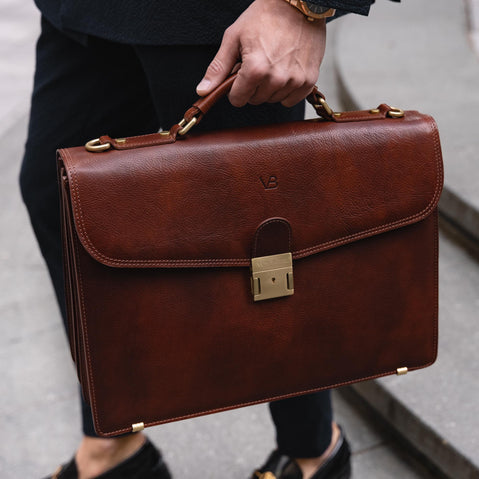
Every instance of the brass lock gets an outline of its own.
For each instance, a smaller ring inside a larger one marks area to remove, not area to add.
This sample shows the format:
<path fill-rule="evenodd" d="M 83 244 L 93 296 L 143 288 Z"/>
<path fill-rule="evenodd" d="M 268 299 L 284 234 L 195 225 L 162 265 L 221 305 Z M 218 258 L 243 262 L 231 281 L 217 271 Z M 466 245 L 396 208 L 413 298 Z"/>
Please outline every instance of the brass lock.
<path fill-rule="evenodd" d="M 283 253 L 281 254 L 252 258 L 251 263 L 251 284 L 254 301 L 258 301 L 280 297 L 287 296 L 294 294 L 292 255 L 291 253 Z"/>

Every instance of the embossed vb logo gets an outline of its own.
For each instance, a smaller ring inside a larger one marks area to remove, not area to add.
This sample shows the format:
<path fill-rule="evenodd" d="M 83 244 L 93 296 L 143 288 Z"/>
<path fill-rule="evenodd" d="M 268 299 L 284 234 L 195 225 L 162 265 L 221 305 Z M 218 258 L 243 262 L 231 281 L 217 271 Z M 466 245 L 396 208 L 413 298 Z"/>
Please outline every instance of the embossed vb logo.
<path fill-rule="evenodd" d="M 278 179 L 275 175 L 271 175 L 266 179 L 261 176 L 260 175 L 260 180 L 263 186 L 266 190 L 278 188 Z"/>

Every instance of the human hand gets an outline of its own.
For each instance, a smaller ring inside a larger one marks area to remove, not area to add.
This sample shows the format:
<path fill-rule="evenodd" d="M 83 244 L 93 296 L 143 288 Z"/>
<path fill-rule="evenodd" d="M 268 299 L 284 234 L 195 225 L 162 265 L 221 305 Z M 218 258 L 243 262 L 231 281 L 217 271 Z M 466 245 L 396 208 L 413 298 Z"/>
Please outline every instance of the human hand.
<path fill-rule="evenodd" d="M 225 31 L 221 45 L 215 57 L 210 64 L 203 79 L 197 87 L 197 93 L 204 97 L 223 81 L 237 65 L 238 73 L 228 96 L 232 106 L 241 107 L 248 103 L 255 105 L 266 102 L 273 103 L 280 102 L 285 106 L 290 107 L 301 101 L 310 93 L 318 78 L 320 65 L 324 55 L 326 34 L 326 25 L 324 20 L 309 22 L 303 14 L 282 0 L 255 0 L 229 28 Z"/>

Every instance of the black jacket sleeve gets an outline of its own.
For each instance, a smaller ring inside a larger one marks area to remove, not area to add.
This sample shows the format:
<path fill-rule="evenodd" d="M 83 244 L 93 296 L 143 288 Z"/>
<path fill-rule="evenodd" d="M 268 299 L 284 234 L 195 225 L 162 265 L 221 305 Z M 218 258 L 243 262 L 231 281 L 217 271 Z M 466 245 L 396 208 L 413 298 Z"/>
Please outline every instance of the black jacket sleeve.
<path fill-rule="evenodd" d="M 87 41 L 88 35 L 95 36 L 119 43 L 149 45 L 219 45 L 224 32 L 254 0 L 208 0 L 205 4 L 208 8 L 198 8 L 198 0 L 141 0 L 83 0 L 79 1 L 67 0 L 34 0 L 43 15 L 56 27 L 82 43 Z M 336 18 L 348 12 L 367 15 L 374 0 L 307 0 L 316 4 L 337 9 Z"/>
<path fill-rule="evenodd" d="M 368 15 L 370 7 L 374 2 L 374 0 L 312 0 L 308 0 L 308 2 L 318 5 L 337 9 L 342 13 L 355 13 L 364 15 Z M 401 1 L 399 0 L 391 0 L 394 1 Z"/>

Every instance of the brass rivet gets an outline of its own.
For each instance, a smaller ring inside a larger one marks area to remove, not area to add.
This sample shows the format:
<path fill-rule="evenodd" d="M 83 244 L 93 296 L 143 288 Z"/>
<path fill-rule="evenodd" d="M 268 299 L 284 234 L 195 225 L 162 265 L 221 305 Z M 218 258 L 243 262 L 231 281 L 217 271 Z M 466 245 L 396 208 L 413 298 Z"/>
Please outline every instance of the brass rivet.
<path fill-rule="evenodd" d="M 400 367 L 402 368 L 397 368 L 397 375 L 404 375 L 408 373 L 408 368 L 406 367 Z"/>
<path fill-rule="evenodd" d="M 139 423 L 132 424 L 132 432 L 134 433 L 142 431 L 145 427 L 144 423 L 143 422 L 139 422 Z"/>
<path fill-rule="evenodd" d="M 369 113 L 373 114 L 377 114 L 380 113 L 380 110 L 376 108 L 374 109 L 369 110 Z"/>

